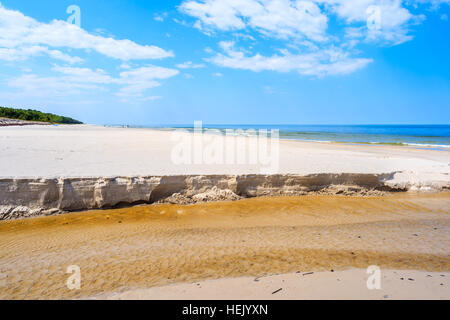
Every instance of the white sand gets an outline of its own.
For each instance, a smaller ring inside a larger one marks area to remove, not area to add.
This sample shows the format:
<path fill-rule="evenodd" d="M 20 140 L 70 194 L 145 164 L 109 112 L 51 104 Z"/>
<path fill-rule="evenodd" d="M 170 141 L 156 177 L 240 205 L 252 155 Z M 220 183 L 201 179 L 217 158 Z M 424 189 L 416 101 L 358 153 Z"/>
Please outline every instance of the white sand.
<path fill-rule="evenodd" d="M 228 300 L 299 300 L 318 299 L 322 300 L 335 299 L 339 300 L 352 299 L 362 300 L 415 299 L 433 299 L 450 300 L 449 272 L 434 272 L 407 270 L 381 270 L 381 288 L 369 290 L 367 286 L 367 281 L 370 275 L 363 269 L 350 269 L 352 270 L 329 272 L 317 272 L 310 274 L 304 272 L 270 276 L 258 278 L 248 277 L 219 279 L 194 283 L 179 284 L 167 286 L 102 295 L 95 298 L 103 299 L 126 300 L 134 299 L 145 300 Z"/>
<path fill-rule="evenodd" d="M 156 228 L 152 219 L 147 224 L 130 222 L 132 236 L 116 229 L 128 227 L 128 222 L 122 216 L 117 224 L 103 226 L 99 233 L 89 227 L 70 233 L 58 224 L 53 231 L 61 233 L 61 239 L 50 233 L 46 224 L 40 239 L 31 238 L 37 231 L 32 230 L 33 234 L 2 231 L 2 237 L 9 237 L 8 241 L 3 240 L 2 255 L 6 257 L 2 263 L 9 267 L 11 286 L 0 291 L 9 297 L 38 296 L 45 294 L 66 294 L 64 283 L 58 277 L 65 278 L 66 274 L 61 272 L 61 267 L 75 262 L 87 268 L 82 274 L 87 280 L 90 275 L 97 281 L 87 281 L 94 286 L 109 286 L 111 277 L 117 277 L 114 286 L 100 292 L 111 292 L 99 298 L 124 299 L 321 299 L 450 299 L 448 284 L 449 272 L 382 270 L 382 290 L 368 290 L 366 286 L 367 275 L 364 269 L 308 274 L 298 273 L 264 277 L 257 281 L 253 278 L 225 278 L 191 284 L 184 283 L 161 287 L 139 286 L 143 290 L 120 291 L 119 279 L 150 279 L 146 272 L 154 272 L 153 276 L 163 276 L 161 269 L 147 268 L 153 264 L 144 259 L 160 259 L 154 248 L 164 251 L 166 247 L 153 245 L 167 242 L 163 236 L 150 231 L 138 232 L 136 228 Z M 170 140 L 171 132 L 142 129 L 125 129 L 90 126 L 0 127 L 0 177 L 81 177 L 201 174 L 235 174 L 260 173 L 260 167 L 252 165 L 177 165 L 171 161 L 171 153 L 176 143 Z M 280 141 L 280 173 L 310 174 L 315 173 L 388 173 L 401 171 L 393 179 L 419 186 L 437 182 L 448 186 L 450 182 L 450 151 L 425 150 L 409 147 Z M 189 242 L 175 241 L 172 227 L 164 231 L 175 246 L 170 247 L 159 266 L 165 267 L 167 261 L 169 276 L 178 269 L 176 263 L 185 264 L 191 258 L 195 263 L 186 267 L 193 269 L 197 260 L 208 262 L 206 250 L 215 255 L 221 254 L 212 240 L 217 241 L 227 252 L 232 248 L 245 249 L 249 244 L 242 246 L 241 237 L 248 236 L 249 232 L 232 231 L 229 238 L 239 243 L 234 247 L 224 246 L 223 234 L 215 225 L 210 228 L 214 238 L 203 229 L 193 234 L 206 236 L 209 240 L 193 242 L 191 228 L 184 228 L 183 236 L 189 237 Z M 282 238 L 286 236 L 302 236 L 303 232 L 297 232 L 293 229 L 276 229 L 276 225 L 272 228 L 264 228 L 270 237 L 259 238 L 261 232 L 254 228 L 257 247 L 265 243 L 268 249 L 264 251 L 273 254 L 273 234 L 277 235 L 288 250 L 305 245 L 305 241 L 291 241 Z M 412 224 L 405 222 L 398 225 L 408 230 L 403 235 L 397 225 L 384 231 L 397 237 L 404 235 L 408 238 L 393 239 L 394 247 L 403 247 L 402 252 L 418 253 L 421 246 L 431 243 L 411 234 L 421 232 L 407 229 Z M 327 230 L 322 231 L 325 245 L 314 243 L 320 249 L 327 248 L 336 249 L 338 235 L 342 236 L 345 251 L 355 250 L 360 242 L 352 242 L 338 225 L 335 235 L 330 233 L 331 240 L 326 240 Z M 375 252 L 386 249 L 385 237 L 371 224 L 367 229 L 376 237 L 360 243 L 367 245 L 377 245 Z M 428 220 L 431 213 L 448 215 L 448 198 L 438 200 L 439 210 L 427 211 L 419 203 L 420 214 L 426 214 Z M 439 235 L 446 238 L 446 220 L 438 221 Z M 411 219 L 410 209 L 415 207 L 399 203 L 398 208 Z M 436 245 L 428 246 L 433 250 L 448 252 L 445 242 L 439 241 L 440 247 Z M 105 264 L 102 255 L 113 251 L 112 265 Z M 32 281 L 27 281 L 34 291 L 22 283 L 23 275 L 31 272 Z M 188 255 L 188 260 L 179 259 L 173 248 Z M 358 217 L 354 209 L 341 205 L 352 216 Z M 109 281 L 98 278 L 102 267 Z M 240 227 L 249 225 L 236 221 L 239 211 L 232 221 Z M 54 285 L 51 292 L 48 285 L 40 287 L 39 282 L 47 284 L 46 280 Z M 364 230 L 360 224 L 353 224 L 360 235 Z M 118 253 L 124 262 L 133 266 L 117 264 Z M 393 212 L 388 208 L 382 212 L 376 206 L 377 214 Z M 428 238 L 438 241 L 438 237 L 428 232 Z M 142 245 L 152 254 L 142 254 Z M 383 219 L 380 223 L 381 229 L 388 224 Z M 187 243 L 189 249 L 180 247 L 179 243 Z M 310 207 L 302 206 L 310 217 Z M 17 246 L 23 246 L 31 251 L 19 250 Z M 194 225 L 206 222 L 202 217 Z M 263 221 L 258 210 L 257 222 Z M 237 253 L 230 261 L 241 258 Z M 194 243 L 199 251 L 191 251 Z M 95 252 L 93 245 L 102 248 Z M 98 220 L 103 215 L 93 214 Z M 27 240 L 18 241 L 18 235 Z M 96 236 L 107 237 L 97 241 Z M 50 256 L 58 262 L 53 265 Z M 366 203 L 357 210 L 368 207 Z M 336 215 L 335 209 L 327 211 Z M 58 220 L 66 228 L 68 224 Z M 144 271 L 136 272 L 138 266 Z M 59 218 L 70 219 L 69 215 Z M 111 240 L 111 246 L 104 245 Z M 77 242 L 80 250 L 75 250 Z M 222 260 L 213 258 L 213 262 Z M 340 208 L 333 202 L 333 207 Z"/>
<path fill-rule="evenodd" d="M 144 129 L 112 128 L 79 125 L 75 126 L 46 126 L 0 127 L 0 177 L 62 177 L 170 175 L 195 174 L 236 174 L 261 173 L 258 165 L 246 164 L 242 165 L 176 165 L 171 159 L 171 153 L 176 143 L 170 140 L 171 132 Z M 403 178 L 411 180 L 417 179 L 449 181 L 450 169 L 450 151 L 423 150 L 418 148 L 374 145 L 363 145 L 286 141 L 280 141 L 280 160 L 279 173 L 309 174 L 314 173 L 387 173 L 404 171 Z"/>

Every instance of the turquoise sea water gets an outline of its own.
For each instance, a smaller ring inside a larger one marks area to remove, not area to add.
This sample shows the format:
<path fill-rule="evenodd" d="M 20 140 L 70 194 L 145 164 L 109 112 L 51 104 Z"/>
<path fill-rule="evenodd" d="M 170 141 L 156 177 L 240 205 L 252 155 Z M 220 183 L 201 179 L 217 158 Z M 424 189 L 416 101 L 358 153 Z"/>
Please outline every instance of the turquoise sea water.
<path fill-rule="evenodd" d="M 224 132 L 227 129 L 241 129 L 245 130 L 250 129 L 279 129 L 281 139 L 288 139 L 306 141 L 339 142 L 346 143 L 387 144 L 408 145 L 422 147 L 433 147 L 437 148 L 450 147 L 450 125 L 210 125 L 204 124 L 203 129 L 218 129 Z M 156 126 L 151 128 L 169 129 L 174 128 L 183 128 L 189 130 L 193 130 L 193 126 L 175 125 L 177 126 Z"/>

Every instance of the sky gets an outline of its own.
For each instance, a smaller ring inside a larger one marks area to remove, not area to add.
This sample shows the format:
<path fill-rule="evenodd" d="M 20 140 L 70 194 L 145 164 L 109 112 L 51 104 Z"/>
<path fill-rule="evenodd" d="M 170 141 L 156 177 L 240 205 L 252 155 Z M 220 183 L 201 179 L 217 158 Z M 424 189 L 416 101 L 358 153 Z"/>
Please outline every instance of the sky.
<path fill-rule="evenodd" d="M 39 110 L 73 117 L 86 123 L 106 125 L 155 125 L 192 124 L 197 120 L 210 124 L 450 124 L 450 0 L 319 0 L 301 1 L 279 0 L 184 0 L 170 1 L 126 0 L 0 0 L 0 106 Z"/>

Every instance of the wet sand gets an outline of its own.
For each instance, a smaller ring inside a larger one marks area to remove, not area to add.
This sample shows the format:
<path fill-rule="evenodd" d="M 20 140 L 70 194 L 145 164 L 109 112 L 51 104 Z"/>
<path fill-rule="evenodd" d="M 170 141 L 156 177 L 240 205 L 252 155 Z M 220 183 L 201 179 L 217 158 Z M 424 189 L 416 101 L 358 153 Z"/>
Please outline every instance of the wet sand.
<path fill-rule="evenodd" d="M 220 202 L 186 206 L 170 205 L 156 205 L 110 210 L 73 213 L 65 215 L 0 222 L 0 299 L 61 299 L 83 298 L 182 283 L 191 283 L 207 280 L 248 276 L 252 277 L 300 272 L 339 271 L 354 268 L 364 269 L 371 265 L 379 265 L 382 269 L 450 272 L 450 193 L 433 194 L 397 194 L 379 197 L 310 196 L 248 199 L 235 202 Z M 66 281 L 70 275 L 65 272 L 70 265 L 78 265 L 81 270 L 81 289 L 72 291 L 67 288 Z"/>

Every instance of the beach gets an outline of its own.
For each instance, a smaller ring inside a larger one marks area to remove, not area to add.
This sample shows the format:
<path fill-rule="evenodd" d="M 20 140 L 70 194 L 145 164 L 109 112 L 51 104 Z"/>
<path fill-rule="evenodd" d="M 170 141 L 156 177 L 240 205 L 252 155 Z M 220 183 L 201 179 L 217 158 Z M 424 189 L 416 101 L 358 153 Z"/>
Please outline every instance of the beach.
<path fill-rule="evenodd" d="M 169 318 L 217 318 L 266 316 L 277 320 L 284 313 L 301 317 L 310 304 L 312 313 L 356 313 L 346 302 L 318 308 L 315 304 L 275 300 L 450 300 L 450 53 L 449 30 L 450 0 L 357 0 L 353 1 L 247 0 L 106 1 L 0 1 L 0 300 L 73 300 L 95 302 L 99 300 L 149 300 L 143 305 L 148 316 L 162 314 Z M 130 311 L 120 306 L 113 313 Z M 416 307 L 401 310 L 415 312 Z"/>
<path fill-rule="evenodd" d="M 342 291 L 342 298 L 383 298 L 385 294 L 393 298 L 409 297 L 435 299 L 449 298 L 448 280 L 450 268 L 449 246 L 450 242 L 450 195 L 446 193 L 419 195 L 404 194 L 376 197 L 312 196 L 245 199 L 235 202 L 217 202 L 187 206 L 169 205 L 142 206 L 112 210 L 94 211 L 2 222 L 0 228 L 1 269 L 3 277 L 0 292 L 1 299 L 38 299 L 171 298 L 177 299 L 228 298 L 234 297 L 238 299 L 263 298 L 268 299 L 285 297 L 290 299 L 311 298 L 339 298 L 338 293 Z M 384 291 L 367 289 L 365 270 L 373 264 L 381 269 L 381 285 Z M 68 267 L 74 265 L 80 267 L 81 283 L 80 290 L 68 290 L 66 283 L 71 274 L 66 272 Z M 285 289 L 279 296 L 270 294 L 280 288 Z M 302 291 L 303 285 L 315 290 Z M 205 291 L 190 289 L 201 286 Z M 209 298 L 207 292 L 215 291 Z M 222 278 L 215 282 L 203 282 Z"/>
<path fill-rule="evenodd" d="M 408 270 L 382 270 L 383 286 L 380 290 L 368 290 L 366 284 L 368 276 L 366 269 L 352 269 L 344 271 L 308 272 L 303 273 L 299 272 L 279 275 L 267 275 L 259 278 L 251 277 L 229 278 L 203 281 L 195 283 L 168 285 L 168 286 L 129 291 L 106 295 L 100 295 L 95 299 L 126 300 L 182 300 L 186 299 L 193 300 L 370 300 L 413 300 L 448 299 L 449 272 L 432 272 Z"/>
<path fill-rule="evenodd" d="M 171 131 L 125 128 L 112 128 L 97 126 L 76 125 L 72 126 L 42 126 L 10 127 L 0 128 L 0 177 L 6 178 L 33 177 L 96 177 L 164 175 L 211 174 L 259 174 L 261 168 L 260 164 L 234 164 L 206 165 L 200 164 L 180 165 L 174 164 L 171 158 L 172 149 L 178 143 L 171 140 Z M 356 173 L 382 173 L 401 172 L 410 173 L 410 179 L 439 180 L 448 181 L 450 172 L 449 148 L 445 151 L 436 151 L 431 148 L 381 145 L 371 145 L 306 142 L 281 140 L 279 150 L 279 174 Z"/>
<path fill-rule="evenodd" d="M 157 130 L 76 125 L 72 126 L 33 126 L 0 128 L 0 212 L 6 221 L 0 221 L 0 299 L 7 299 L 277 299 L 449 299 L 450 248 L 450 151 L 422 147 L 308 142 L 280 140 L 279 145 L 279 171 L 275 174 L 262 174 L 258 165 L 246 164 L 176 165 L 170 156 L 175 143 L 168 130 Z M 368 266 L 379 266 L 382 276 L 382 290 L 369 290 L 366 285 Z M 81 288 L 75 291 L 67 287 L 68 266 L 78 266 L 81 273 Z"/>

